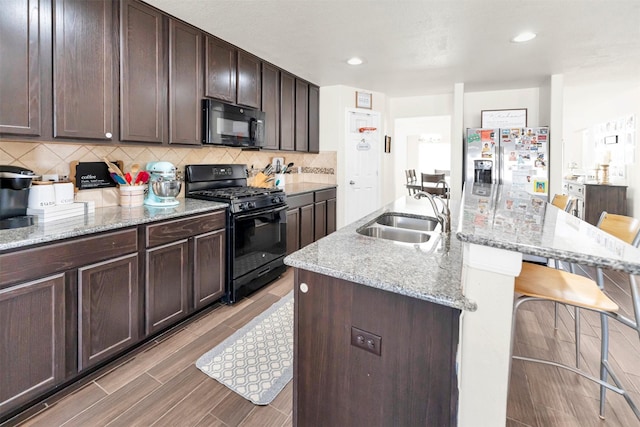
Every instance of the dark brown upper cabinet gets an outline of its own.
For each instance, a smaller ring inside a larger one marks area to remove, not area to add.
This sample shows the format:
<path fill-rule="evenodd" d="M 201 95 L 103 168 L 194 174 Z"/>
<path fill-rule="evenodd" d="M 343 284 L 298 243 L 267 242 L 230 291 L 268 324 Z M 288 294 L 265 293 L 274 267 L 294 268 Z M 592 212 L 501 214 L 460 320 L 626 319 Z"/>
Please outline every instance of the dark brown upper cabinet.
<path fill-rule="evenodd" d="M 0 65 L 0 110 L 0 133 L 14 134 L 28 136 L 39 136 L 41 132 L 41 93 L 40 60 L 41 51 L 40 40 L 40 5 L 38 0 L 2 0 L 2 17 L 0 21 Z"/>
<path fill-rule="evenodd" d="M 117 3 L 110 0 L 87 1 L 83 0 L 54 0 L 54 26 L 55 30 L 53 42 L 54 92 L 54 137 L 112 140 L 115 126 L 115 103 L 117 83 L 114 62 L 113 17 Z"/>
<path fill-rule="evenodd" d="M 296 107 L 295 103 L 296 99 L 295 88 L 295 77 L 288 73 L 281 71 L 280 76 L 280 150 L 288 150 L 293 151 L 295 148 L 295 115 Z"/>
<path fill-rule="evenodd" d="M 297 79 L 296 78 L 295 91 L 295 151 L 301 151 L 305 152 L 309 150 L 308 133 L 308 116 L 309 112 L 308 108 L 309 86 L 307 82 Z"/>
<path fill-rule="evenodd" d="M 211 36 L 206 36 L 205 62 L 206 66 L 205 73 L 205 95 L 211 97 L 232 103 L 236 103 L 236 81 L 237 59 L 237 51 L 235 47 L 221 40 Z"/>
<path fill-rule="evenodd" d="M 238 51 L 237 68 L 237 104 L 258 109 L 261 109 L 261 62 L 259 58 L 242 51 Z"/>
<path fill-rule="evenodd" d="M 308 151 L 312 153 L 319 153 L 319 87 L 311 84 L 309 84 L 308 125 Z"/>
<path fill-rule="evenodd" d="M 121 101 L 120 109 L 121 119 L 121 141 L 164 143 L 167 139 L 167 76 L 166 43 L 164 38 L 166 17 L 158 11 L 134 0 L 123 0 L 121 7 Z"/>
<path fill-rule="evenodd" d="M 201 141 L 201 100 L 203 96 L 203 82 L 202 47 L 203 33 L 197 29 L 174 19 L 169 19 L 169 26 L 169 144 L 188 144 L 199 145 Z"/>
<path fill-rule="evenodd" d="M 262 105 L 261 109 L 265 112 L 265 119 L 266 123 L 265 132 L 265 140 L 263 148 L 267 149 L 278 150 L 280 147 L 280 72 L 278 68 L 266 63 L 262 63 L 262 98 L 261 96 Z"/>

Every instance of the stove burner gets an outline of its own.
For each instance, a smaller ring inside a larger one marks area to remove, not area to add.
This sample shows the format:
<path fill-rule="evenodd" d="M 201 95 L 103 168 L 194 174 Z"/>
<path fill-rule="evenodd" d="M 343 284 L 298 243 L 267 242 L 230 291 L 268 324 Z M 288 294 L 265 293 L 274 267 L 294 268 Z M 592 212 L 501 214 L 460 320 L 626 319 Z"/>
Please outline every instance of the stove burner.
<path fill-rule="evenodd" d="M 259 196 L 268 196 L 274 193 L 282 193 L 282 189 L 270 188 L 248 187 L 228 187 L 226 188 L 213 189 L 194 191 L 189 194 L 193 195 L 204 196 L 214 198 L 231 200 Z"/>

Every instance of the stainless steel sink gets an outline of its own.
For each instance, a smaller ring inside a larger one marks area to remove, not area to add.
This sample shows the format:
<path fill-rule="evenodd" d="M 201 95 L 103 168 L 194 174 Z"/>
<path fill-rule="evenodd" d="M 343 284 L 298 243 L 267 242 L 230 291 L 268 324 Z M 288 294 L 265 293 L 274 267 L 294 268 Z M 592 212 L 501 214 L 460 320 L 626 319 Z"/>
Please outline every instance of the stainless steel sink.
<path fill-rule="evenodd" d="M 366 236 L 413 244 L 423 244 L 429 242 L 427 246 L 431 246 L 431 242 L 437 242 L 437 237 L 442 228 L 438 220 L 432 217 L 418 217 L 408 216 L 396 213 L 386 213 L 379 216 L 355 231 L 360 234 Z"/>
<path fill-rule="evenodd" d="M 413 230 L 429 232 L 434 231 L 439 227 L 439 223 L 436 218 L 426 217 L 422 218 L 410 217 L 398 214 L 384 214 L 376 219 L 375 223 L 382 225 L 396 228 Z"/>
<path fill-rule="evenodd" d="M 431 237 L 429 234 L 412 230 L 392 227 L 371 225 L 360 229 L 357 232 L 362 235 L 390 240 L 407 243 L 427 243 Z"/>

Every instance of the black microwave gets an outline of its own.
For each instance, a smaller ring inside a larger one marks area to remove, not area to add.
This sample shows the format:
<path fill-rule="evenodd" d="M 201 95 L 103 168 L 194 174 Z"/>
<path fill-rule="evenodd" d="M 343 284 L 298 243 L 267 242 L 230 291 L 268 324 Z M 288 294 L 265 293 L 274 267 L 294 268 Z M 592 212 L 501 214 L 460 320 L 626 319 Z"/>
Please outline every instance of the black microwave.
<path fill-rule="evenodd" d="M 203 125 L 203 135 L 202 140 L 203 144 L 208 144 L 239 147 L 248 147 L 257 148 L 262 147 L 265 133 L 265 113 L 259 110 L 227 104 L 211 99 L 202 99 Z"/>

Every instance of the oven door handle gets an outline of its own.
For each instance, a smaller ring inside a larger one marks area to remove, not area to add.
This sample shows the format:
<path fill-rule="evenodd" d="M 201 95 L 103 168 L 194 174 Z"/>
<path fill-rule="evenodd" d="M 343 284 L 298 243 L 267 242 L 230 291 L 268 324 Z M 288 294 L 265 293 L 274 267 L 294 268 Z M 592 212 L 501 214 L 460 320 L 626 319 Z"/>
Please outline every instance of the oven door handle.
<path fill-rule="evenodd" d="M 269 209 L 251 212 L 241 215 L 236 215 L 233 219 L 241 220 L 249 218 L 261 216 L 265 214 L 273 214 L 281 212 L 289 208 L 285 205 L 275 209 Z"/>

